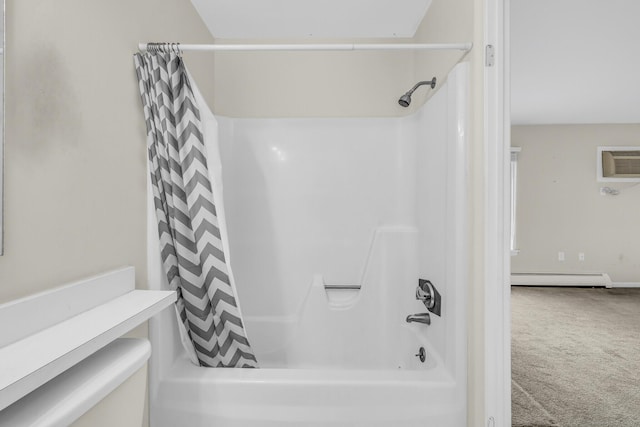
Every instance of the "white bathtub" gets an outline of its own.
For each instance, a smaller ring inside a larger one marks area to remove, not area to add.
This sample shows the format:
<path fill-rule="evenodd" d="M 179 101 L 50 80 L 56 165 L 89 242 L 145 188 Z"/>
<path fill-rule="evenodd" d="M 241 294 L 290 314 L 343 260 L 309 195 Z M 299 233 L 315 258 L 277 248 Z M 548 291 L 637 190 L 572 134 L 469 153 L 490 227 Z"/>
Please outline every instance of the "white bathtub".
<path fill-rule="evenodd" d="M 464 399 L 460 399 L 454 379 L 443 368 L 419 371 L 362 370 L 262 369 L 238 372 L 227 368 L 219 372 L 195 366 L 185 359 L 180 359 L 173 368 L 172 376 L 162 381 L 161 387 L 153 403 L 154 425 L 171 426 L 226 426 L 230 427 L 323 426 L 406 426 L 435 427 L 465 425 Z"/>
<path fill-rule="evenodd" d="M 217 369 L 197 367 L 188 361 L 180 345 L 174 315 L 165 313 L 151 322 L 150 405 L 152 427 L 197 426 L 235 427 L 308 426 L 463 427 L 466 423 L 466 298 L 468 260 L 466 144 L 467 67 L 462 63 L 451 74 L 446 85 L 414 116 L 391 119 L 310 119 L 220 120 L 222 137 L 234 145 L 222 146 L 227 216 L 234 272 L 248 336 L 260 364 L 260 369 Z M 431 315 L 431 325 L 405 322 L 406 315 L 427 311 L 414 295 L 418 277 L 431 280 L 443 296 L 441 317 Z M 149 221 L 149 277 L 152 288 L 165 286 L 159 260 L 155 226 Z M 325 289 L 325 285 L 360 286 L 360 290 Z M 416 356 L 422 347 L 427 354 L 424 363 Z"/>

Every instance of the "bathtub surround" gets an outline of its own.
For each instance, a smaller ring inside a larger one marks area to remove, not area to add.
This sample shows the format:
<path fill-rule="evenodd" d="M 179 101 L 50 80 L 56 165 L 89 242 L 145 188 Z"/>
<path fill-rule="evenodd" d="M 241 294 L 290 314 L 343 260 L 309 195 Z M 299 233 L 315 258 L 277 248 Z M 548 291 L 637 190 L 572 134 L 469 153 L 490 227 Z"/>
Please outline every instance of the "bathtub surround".
<path fill-rule="evenodd" d="M 266 52 L 234 53 L 218 52 L 214 54 L 215 68 L 210 73 L 215 86 L 213 92 L 203 91 L 216 115 L 234 118 L 385 118 L 408 115 L 419 110 L 432 91 L 416 91 L 410 108 L 404 109 L 397 105 L 397 98 L 417 81 L 434 76 L 443 83 L 462 55 L 458 52 Z M 468 283 L 469 309 L 469 426 L 487 425 L 485 401 L 488 392 L 485 388 L 485 357 L 484 328 L 486 316 L 484 282 L 494 283 L 485 277 L 485 268 L 491 270 L 491 264 L 484 265 L 487 241 L 492 239 L 495 234 L 485 232 L 485 210 L 486 172 L 484 164 L 487 157 L 484 140 L 485 73 L 492 71 L 484 65 L 484 44 L 497 42 L 485 33 L 488 0 L 434 0 L 414 38 L 407 40 L 397 38 L 396 42 L 445 43 L 474 40 L 474 49 L 464 58 L 471 68 L 471 114 L 468 135 L 472 142 L 469 155 L 470 209 L 468 221 L 473 236 L 471 240 L 472 247 L 464 251 L 469 256 L 472 275 Z M 216 40 L 216 43 L 267 43 L 298 42 L 304 43 L 354 41 L 350 40 L 320 40 L 305 38 L 298 40 Z M 492 412 L 498 426 L 503 417 Z M 362 40 L 362 42 L 386 42 L 390 40 Z M 369 155 L 365 150 L 362 159 L 368 159 Z M 148 36 L 143 40 L 155 40 Z"/>
<path fill-rule="evenodd" d="M 211 367 L 257 367 L 257 362 L 246 336 L 232 285 L 233 277 L 227 260 L 228 256 L 221 178 L 218 173 L 210 172 L 207 163 L 220 166 L 219 153 L 215 150 L 206 151 L 204 139 L 217 140 L 217 126 L 204 126 L 204 119 L 215 120 L 210 112 L 205 114 L 206 105 L 199 104 L 195 94 L 197 90 L 191 81 L 180 53 L 161 48 L 133 55 L 147 128 L 147 140 L 150 176 L 164 270 L 171 289 L 179 292 L 176 307 L 182 331 L 190 340 L 182 340 L 189 354 L 195 354 L 200 365 Z"/>
<path fill-rule="evenodd" d="M 222 427 L 339 426 L 354 425 L 412 427 L 430 422 L 443 427 L 460 427 L 466 422 L 466 291 L 468 267 L 464 249 L 468 238 L 466 224 L 466 90 L 468 66 L 461 64 L 452 73 L 448 81 L 417 114 L 402 118 L 280 119 L 243 119 L 219 118 L 220 138 L 232 261 L 249 336 L 262 369 L 248 370 L 205 369 L 190 365 L 180 345 L 175 320 L 167 315 L 154 320 L 150 330 L 155 349 L 151 379 L 151 421 L 159 427 L 187 423 L 192 426 L 218 425 Z M 425 311 L 425 305 L 415 297 L 420 277 L 431 279 L 442 295 L 442 317 L 434 316 L 430 325 L 406 322 L 407 315 Z M 160 279 L 157 234 L 149 233 L 150 277 Z M 424 363 L 419 358 L 421 347 L 425 354 Z"/>

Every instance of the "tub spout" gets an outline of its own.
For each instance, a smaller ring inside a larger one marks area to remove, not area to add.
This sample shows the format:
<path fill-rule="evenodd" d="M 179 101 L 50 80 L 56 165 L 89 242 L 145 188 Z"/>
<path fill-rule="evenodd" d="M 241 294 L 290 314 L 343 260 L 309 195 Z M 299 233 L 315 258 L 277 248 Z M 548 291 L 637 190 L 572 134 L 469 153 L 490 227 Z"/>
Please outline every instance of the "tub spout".
<path fill-rule="evenodd" d="M 430 325 L 430 314 L 428 313 L 419 313 L 417 314 L 408 315 L 405 322 L 409 323 L 415 322 L 422 323 L 428 325 Z"/>

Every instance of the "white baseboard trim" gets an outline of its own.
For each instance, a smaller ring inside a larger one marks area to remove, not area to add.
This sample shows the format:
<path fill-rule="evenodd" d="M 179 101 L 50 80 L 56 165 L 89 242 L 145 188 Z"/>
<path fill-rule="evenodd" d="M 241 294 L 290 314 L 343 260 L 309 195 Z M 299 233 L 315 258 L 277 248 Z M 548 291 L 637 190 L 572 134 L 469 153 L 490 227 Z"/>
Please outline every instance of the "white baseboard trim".
<path fill-rule="evenodd" d="M 612 282 L 612 287 L 615 288 L 640 288 L 640 282 Z"/>
<path fill-rule="evenodd" d="M 565 274 L 543 273 L 513 273 L 511 276 L 511 285 L 514 286 L 602 286 L 607 288 L 611 288 L 613 284 L 607 273 L 593 274 Z"/>

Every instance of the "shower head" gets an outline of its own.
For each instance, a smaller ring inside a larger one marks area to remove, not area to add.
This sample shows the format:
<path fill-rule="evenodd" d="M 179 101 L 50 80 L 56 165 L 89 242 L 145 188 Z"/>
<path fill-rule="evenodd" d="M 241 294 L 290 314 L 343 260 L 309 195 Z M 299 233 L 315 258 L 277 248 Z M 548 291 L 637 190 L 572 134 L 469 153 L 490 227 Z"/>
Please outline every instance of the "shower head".
<path fill-rule="evenodd" d="M 403 107 L 407 107 L 410 105 L 411 101 L 411 94 L 408 92 L 403 95 L 402 95 L 398 101 L 399 104 Z"/>
<path fill-rule="evenodd" d="M 401 106 L 406 108 L 410 105 L 411 101 L 411 96 L 416 89 L 420 86 L 429 84 L 432 89 L 435 88 L 436 82 L 436 77 L 433 77 L 431 80 L 418 82 L 411 90 L 407 92 L 399 98 L 398 102 Z"/>

